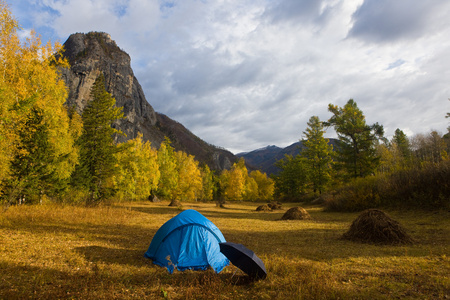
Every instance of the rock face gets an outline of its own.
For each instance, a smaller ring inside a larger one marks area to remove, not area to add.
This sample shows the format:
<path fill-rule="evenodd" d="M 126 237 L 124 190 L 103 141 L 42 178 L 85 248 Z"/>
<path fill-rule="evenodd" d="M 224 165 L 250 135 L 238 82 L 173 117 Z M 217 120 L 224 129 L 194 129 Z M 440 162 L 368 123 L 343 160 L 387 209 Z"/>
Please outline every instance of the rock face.
<path fill-rule="evenodd" d="M 72 34 L 64 44 L 64 55 L 69 61 L 71 69 L 62 69 L 62 76 L 69 89 L 69 96 L 66 105 L 74 107 L 80 114 L 90 99 L 90 90 L 97 77 L 102 73 L 105 77 L 106 89 L 116 100 L 116 105 L 122 107 L 125 119 L 118 121 L 113 125 L 127 135 L 116 137 L 116 142 L 123 142 L 136 137 L 141 132 L 145 141 L 151 141 L 152 146 L 158 147 L 166 135 L 170 138 L 175 149 L 183 151 L 195 156 L 198 161 L 208 164 L 212 170 L 228 169 L 237 158 L 230 152 L 208 144 L 193 134 L 182 125 L 164 115 L 157 113 L 147 101 L 141 86 L 135 76 L 130 64 L 131 60 L 129 55 L 118 47 L 107 33 L 91 32 L 86 34 L 82 33 Z"/>

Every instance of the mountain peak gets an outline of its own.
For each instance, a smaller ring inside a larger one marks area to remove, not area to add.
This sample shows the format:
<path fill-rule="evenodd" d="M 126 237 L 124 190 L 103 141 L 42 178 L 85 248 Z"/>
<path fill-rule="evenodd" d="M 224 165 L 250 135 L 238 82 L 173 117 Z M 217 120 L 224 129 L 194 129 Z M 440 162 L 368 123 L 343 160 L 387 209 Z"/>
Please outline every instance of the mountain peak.
<path fill-rule="evenodd" d="M 124 51 L 120 49 L 108 33 L 100 32 L 91 32 L 87 33 L 76 33 L 71 35 L 64 44 L 63 56 L 67 58 L 70 64 L 70 69 L 62 69 L 61 73 L 69 89 L 69 96 L 66 104 L 81 113 L 90 99 L 91 88 L 97 77 L 102 73 L 105 78 L 105 89 L 115 98 L 117 107 L 122 107 L 125 118 L 114 123 L 113 127 L 120 129 L 127 136 L 116 136 L 116 142 L 123 142 L 136 137 L 141 133 L 145 141 L 150 141 L 153 147 L 158 147 L 166 136 L 170 138 L 176 150 L 181 150 L 196 157 L 199 161 L 208 164 L 211 169 L 218 169 L 229 168 L 237 158 L 230 152 L 208 144 L 193 134 L 183 126 L 166 116 L 156 113 L 145 97 L 143 90 L 132 70 L 130 56 Z"/>

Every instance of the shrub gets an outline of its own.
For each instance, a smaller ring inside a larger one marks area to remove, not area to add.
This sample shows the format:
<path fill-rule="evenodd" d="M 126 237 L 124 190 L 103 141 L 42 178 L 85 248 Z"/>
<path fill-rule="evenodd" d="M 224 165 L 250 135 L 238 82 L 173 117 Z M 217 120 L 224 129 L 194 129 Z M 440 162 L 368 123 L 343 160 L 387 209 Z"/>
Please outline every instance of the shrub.
<path fill-rule="evenodd" d="M 388 204 L 400 207 L 411 206 L 425 208 L 429 209 L 450 208 L 450 159 L 439 163 L 427 163 L 421 166 L 417 166 L 409 169 L 399 171 L 394 173 L 389 176 L 389 199 Z"/>
<path fill-rule="evenodd" d="M 450 160 L 446 160 L 439 163 L 428 163 L 397 171 L 387 175 L 380 174 L 369 177 L 356 179 L 336 190 L 333 194 L 325 197 L 327 210 L 344 211 L 360 211 L 366 209 L 380 207 L 411 208 L 434 209 L 446 209 L 450 208 Z"/>
<path fill-rule="evenodd" d="M 332 196 L 324 197 L 326 205 L 329 210 L 342 211 L 360 211 L 365 209 L 378 207 L 382 204 L 379 189 L 382 186 L 383 176 L 372 176 L 374 177 L 359 178 L 355 179 L 350 183 L 343 186 L 336 190 Z"/>

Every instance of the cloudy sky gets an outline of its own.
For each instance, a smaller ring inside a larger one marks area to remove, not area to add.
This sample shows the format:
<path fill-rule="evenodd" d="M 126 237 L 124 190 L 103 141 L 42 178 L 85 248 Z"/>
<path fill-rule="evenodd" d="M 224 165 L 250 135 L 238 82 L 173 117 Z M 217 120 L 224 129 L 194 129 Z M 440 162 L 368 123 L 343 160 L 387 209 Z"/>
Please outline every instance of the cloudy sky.
<path fill-rule="evenodd" d="M 7 0 L 14 15 L 22 27 L 21 35 L 26 36 L 32 28 L 45 40 L 65 42 L 70 34 L 78 32 L 101 31 L 109 33 L 119 46 L 131 56 L 133 70 L 144 90 L 147 99 L 154 109 L 183 124 L 199 137 L 212 144 L 226 148 L 234 153 L 251 150 L 269 145 L 286 146 L 300 140 L 309 118 L 315 114 L 325 121 L 332 115 L 328 112 L 328 103 L 343 106 L 351 98 L 355 100 L 370 124 L 378 122 L 384 126 L 387 137 L 392 136 L 396 128 L 400 128 L 409 136 L 434 130 L 445 133 L 449 123 L 445 116 L 450 109 L 450 1 L 445 0 L 160 0 Z M 326 135 L 334 138 L 334 130 L 329 128 Z"/>

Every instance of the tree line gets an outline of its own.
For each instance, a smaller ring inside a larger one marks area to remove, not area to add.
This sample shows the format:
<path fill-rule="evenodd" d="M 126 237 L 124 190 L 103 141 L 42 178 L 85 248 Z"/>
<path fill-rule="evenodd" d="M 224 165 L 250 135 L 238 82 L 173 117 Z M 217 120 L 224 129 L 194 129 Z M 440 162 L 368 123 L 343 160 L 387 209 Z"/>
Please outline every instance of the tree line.
<path fill-rule="evenodd" d="M 316 199 L 320 197 L 325 198 L 328 206 L 334 209 L 358 210 L 382 205 L 436 207 L 442 208 L 450 205 L 450 188 L 448 182 L 450 175 L 450 162 L 448 154 L 450 147 L 450 126 L 445 136 L 433 130 L 428 134 L 418 134 L 410 138 L 401 129 L 396 129 L 391 141 L 384 137 L 384 127 L 377 123 L 371 125 L 367 124 L 365 117 L 354 100 L 350 99 L 342 108 L 329 103 L 328 110 L 332 115 L 327 121 L 320 121 L 317 116 L 311 117 L 304 132 L 303 144 L 306 148 L 296 157 L 288 155 L 276 164 L 282 171 L 274 177 L 275 185 L 275 197 L 295 201 Z M 325 130 L 332 126 L 338 135 L 336 150 L 324 136 Z"/>
<path fill-rule="evenodd" d="M 0 41 L 0 70 L 2 78 L 0 82 L 0 199 L 3 204 L 37 203 L 47 200 L 68 203 L 82 203 L 94 205 L 106 200 L 119 201 L 141 200 L 154 196 L 174 201 L 211 200 L 266 200 L 272 196 L 273 181 L 260 171 L 248 172 L 243 161 L 236 162 L 231 169 L 217 175 L 206 165 L 200 165 L 193 156 L 180 151 L 175 151 L 168 138 L 155 150 L 148 141 L 144 141 L 142 135 L 121 144 L 114 144 L 114 136 L 124 134 L 111 126 L 117 120 L 123 118 L 122 109 L 115 106 L 115 99 L 106 91 L 103 74 L 97 78 L 91 89 L 90 100 L 80 115 L 74 107 L 66 107 L 67 89 L 58 70 L 70 66 L 61 54 L 62 45 L 42 45 L 39 37 L 34 32 L 23 44 L 16 33 L 19 27 L 4 1 L 0 1 L 1 24 Z"/>

